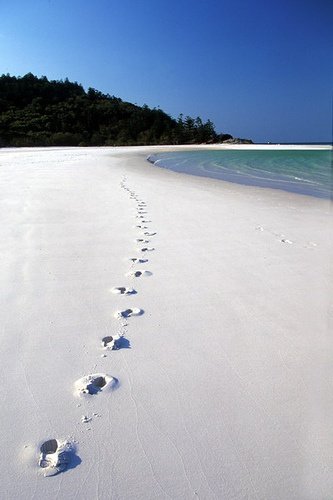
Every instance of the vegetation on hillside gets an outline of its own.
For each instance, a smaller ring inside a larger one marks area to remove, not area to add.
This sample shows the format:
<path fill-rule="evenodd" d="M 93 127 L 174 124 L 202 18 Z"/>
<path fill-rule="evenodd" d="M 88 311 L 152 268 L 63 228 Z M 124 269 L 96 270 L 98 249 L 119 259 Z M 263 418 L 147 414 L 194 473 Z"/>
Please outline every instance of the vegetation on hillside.
<path fill-rule="evenodd" d="M 87 92 L 78 82 L 48 80 L 45 76 L 39 78 L 29 73 L 22 77 L 4 75 L 0 76 L 0 147 L 9 146 L 95 146 L 169 144 L 187 144 L 220 142 L 233 137 L 227 134 L 217 135 L 213 123 L 209 120 L 204 123 L 200 117 L 195 118 L 179 116 L 178 121 L 172 118 L 160 109 L 151 109 L 146 105 L 141 107 L 124 101 L 117 97 L 102 93 L 90 87 Z"/>

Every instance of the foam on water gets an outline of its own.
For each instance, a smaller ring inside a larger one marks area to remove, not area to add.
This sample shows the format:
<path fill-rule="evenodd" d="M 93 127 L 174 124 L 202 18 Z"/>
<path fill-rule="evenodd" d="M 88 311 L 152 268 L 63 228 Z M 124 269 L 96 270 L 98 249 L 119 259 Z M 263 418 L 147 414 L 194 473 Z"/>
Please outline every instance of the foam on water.
<path fill-rule="evenodd" d="M 218 179 L 248 185 L 273 188 L 291 192 L 324 198 L 330 198 L 332 191 L 332 152 L 328 150 L 273 150 L 235 150 L 193 151 L 160 153 L 156 155 L 152 155 L 147 159 L 157 166 L 184 173 Z"/>

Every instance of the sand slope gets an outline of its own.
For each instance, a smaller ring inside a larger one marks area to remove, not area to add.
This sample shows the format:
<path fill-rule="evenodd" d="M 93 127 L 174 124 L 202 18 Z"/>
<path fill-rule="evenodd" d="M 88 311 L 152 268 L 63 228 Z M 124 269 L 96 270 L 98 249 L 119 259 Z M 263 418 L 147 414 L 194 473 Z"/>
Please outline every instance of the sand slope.
<path fill-rule="evenodd" d="M 13 499 L 153 499 L 160 498 L 243 499 L 329 499 L 332 494 L 332 413 L 332 215 L 329 202 L 265 189 L 246 187 L 178 174 L 151 166 L 144 158 L 155 148 L 58 148 L 52 149 L 0 150 L 1 360 L 1 497 Z M 75 449 L 68 470 L 46 479 L 38 464 L 40 444 L 51 438 L 70 441 Z M 92 374 L 111 377 L 93 394 L 81 394 L 81 378 Z M 102 338 L 115 335 L 124 336 L 119 350 L 103 349 Z M 133 288 L 136 293 L 114 293 L 113 287 Z M 127 274 L 137 270 L 150 272 L 136 277 Z M 133 263 L 134 257 L 149 261 Z"/>

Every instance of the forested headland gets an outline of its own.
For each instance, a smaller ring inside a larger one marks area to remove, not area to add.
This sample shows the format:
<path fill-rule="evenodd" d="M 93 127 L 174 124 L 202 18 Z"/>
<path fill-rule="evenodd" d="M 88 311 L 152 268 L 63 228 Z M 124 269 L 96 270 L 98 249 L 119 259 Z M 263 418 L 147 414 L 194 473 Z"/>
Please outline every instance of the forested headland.
<path fill-rule="evenodd" d="M 160 109 L 152 109 L 145 105 L 141 107 L 92 88 L 85 91 L 82 85 L 68 80 L 49 80 L 44 76 L 39 78 L 29 73 L 22 77 L 4 75 L 0 76 L 0 147 L 41 146 L 108 146 L 131 145 L 172 144 L 192 144 L 222 142 L 233 138 L 230 134 L 217 134 L 214 125 L 210 120 L 203 122 L 200 117 L 194 119 L 188 116 L 174 119 Z"/>

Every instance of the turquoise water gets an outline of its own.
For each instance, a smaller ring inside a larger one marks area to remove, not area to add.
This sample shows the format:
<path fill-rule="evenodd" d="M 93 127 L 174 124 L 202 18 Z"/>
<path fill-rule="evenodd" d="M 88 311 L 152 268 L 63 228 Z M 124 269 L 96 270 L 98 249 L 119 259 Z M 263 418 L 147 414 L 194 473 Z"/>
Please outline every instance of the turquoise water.
<path fill-rule="evenodd" d="M 147 159 L 157 166 L 188 174 L 213 178 L 241 184 L 273 188 L 291 192 L 324 198 L 330 198 L 332 193 L 332 152 L 328 150 L 304 150 L 228 150 L 171 152 L 152 155 Z"/>

